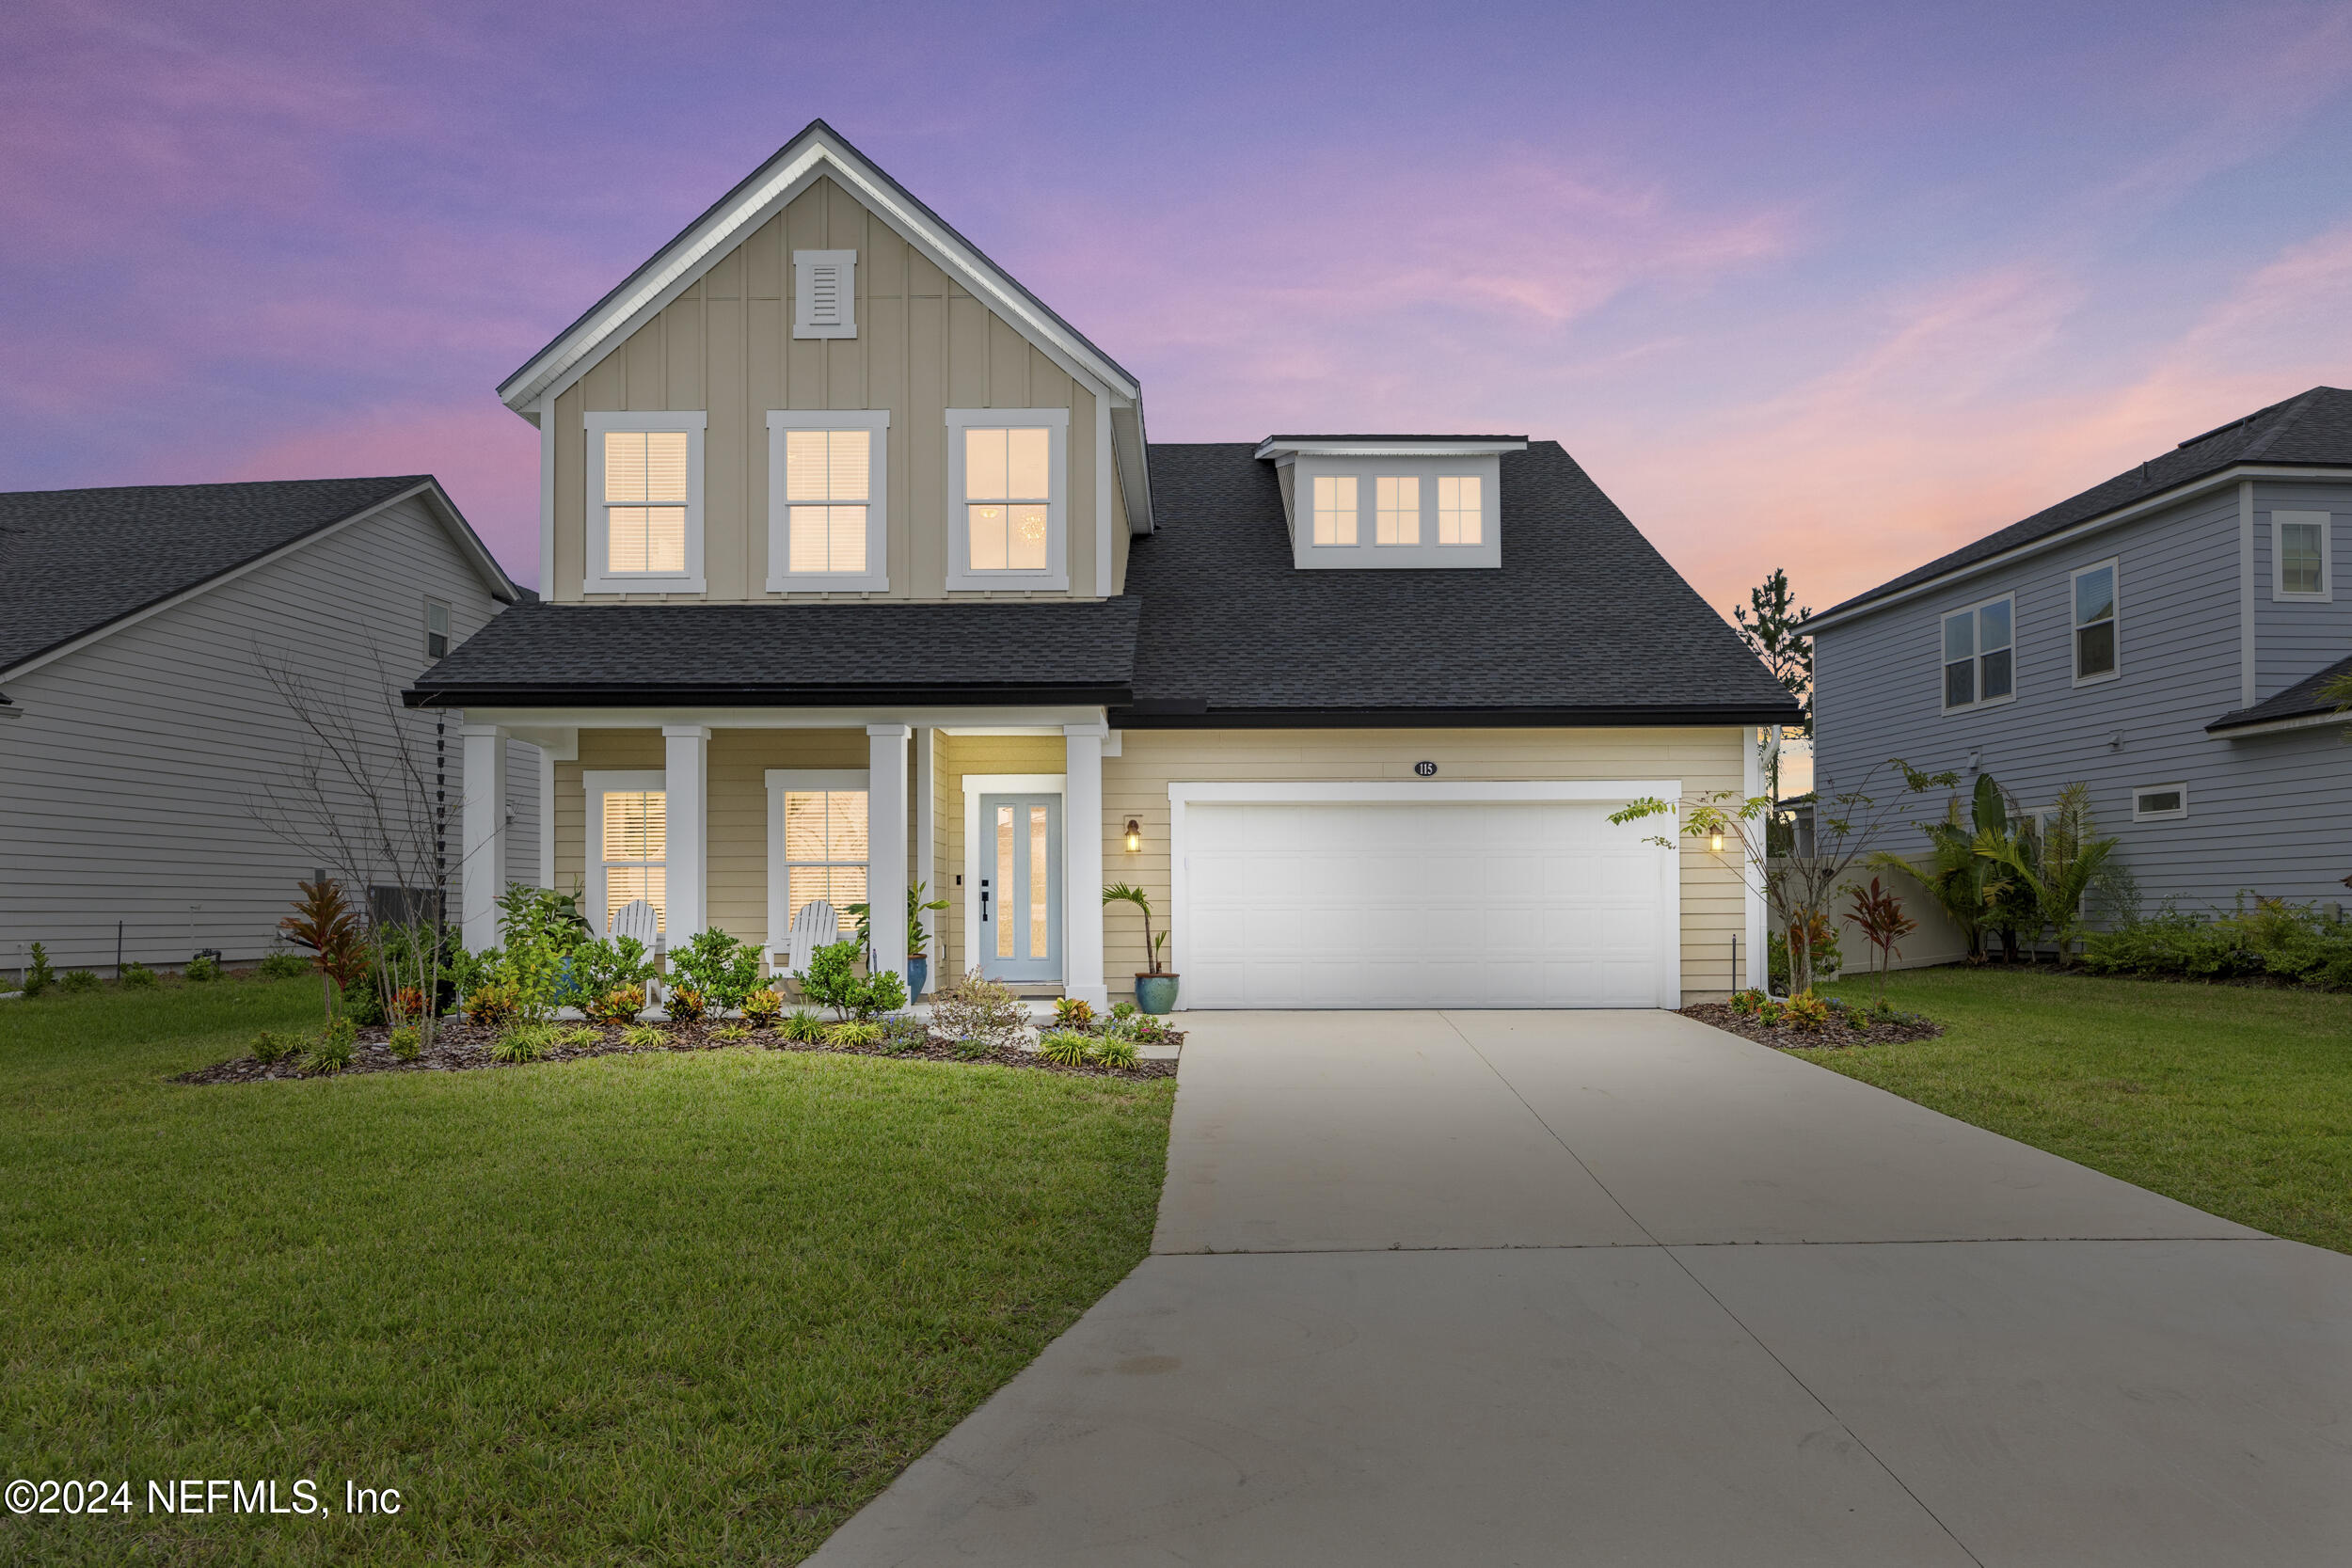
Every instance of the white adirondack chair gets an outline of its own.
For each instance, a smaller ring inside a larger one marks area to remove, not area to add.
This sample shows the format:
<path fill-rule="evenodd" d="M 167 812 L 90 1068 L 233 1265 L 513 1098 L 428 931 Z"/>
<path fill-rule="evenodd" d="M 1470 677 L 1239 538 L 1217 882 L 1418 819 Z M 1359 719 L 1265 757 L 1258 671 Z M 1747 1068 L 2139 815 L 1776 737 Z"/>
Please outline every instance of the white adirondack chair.
<path fill-rule="evenodd" d="M 802 907 L 792 922 L 787 944 L 771 952 L 771 965 L 780 977 L 806 970 L 817 948 L 839 940 L 837 911 L 825 900 L 813 900 Z"/>
<path fill-rule="evenodd" d="M 647 900 L 638 899 L 627 903 L 614 912 L 608 934 L 611 938 L 630 937 L 642 943 L 646 953 L 659 960 L 662 952 L 662 942 L 657 911 Z M 660 1006 L 664 990 L 657 979 L 649 981 L 646 988 L 648 1006 Z"/>

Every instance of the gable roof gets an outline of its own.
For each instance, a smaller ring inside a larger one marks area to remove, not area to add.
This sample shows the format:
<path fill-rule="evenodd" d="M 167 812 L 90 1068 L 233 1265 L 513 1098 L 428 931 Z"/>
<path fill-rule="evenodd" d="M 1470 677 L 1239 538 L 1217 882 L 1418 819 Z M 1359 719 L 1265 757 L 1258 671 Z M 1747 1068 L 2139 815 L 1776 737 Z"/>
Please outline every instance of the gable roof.
<path fill-rule="evenodd" d="M 0 494 L 0 673 L 4 673 L 409 494 L 428 495 L 498 597 L 511 601 L 519 594 L 429 474 L 388 477 L 116 487 Z"/>
<path fill-rule="evenodd" d="M 524 413 L 550 387 L 566 380 L 670 300 L 821 174 L 833 177 L 964 287 L 1073 361 L 1112 392 L 1130 401 L 1140 400 L 1140 382 L 829 126 L 818 118 L 502 382 L 498 393 L 510 408 Z"/>
<path fill-rule="evenodd" d="M 1150 449 L 1159 527 L 1131 548 L 1126 590 L 1142 601 L 1133 709 L 1113 716 L 1124 724 L 1562 723 L 1793 723 L 1801 717 L 1795 702 L 1556 441 L 1539 441 L 1499 457 L 1502 569 L 1303 570 L 1295 567 L 1274 465 L 1255 459 L 1256 443 L 1156 444 Z"/>
<path fill-rule="evenodd" d="M 2176 448 L 2080 493 L 1831 608 L 1812 618 L 1817 626 L 1894 594 L 2243 465 L 2288 467 L 2352 467 L 2352 391 L 2322 385 L 2179 443 Z"/>
<path fill-rule="evenodd" d="M 2250 706 L 2227 713 L 2204 726 L 2208 734 L 2332 714 L 2338 710 L 2337 700 L 2323 695 L 2323 689 L 2335 680 L 2352 675 L 2352 655 L 2320 669 L 2270 698 Z"/>

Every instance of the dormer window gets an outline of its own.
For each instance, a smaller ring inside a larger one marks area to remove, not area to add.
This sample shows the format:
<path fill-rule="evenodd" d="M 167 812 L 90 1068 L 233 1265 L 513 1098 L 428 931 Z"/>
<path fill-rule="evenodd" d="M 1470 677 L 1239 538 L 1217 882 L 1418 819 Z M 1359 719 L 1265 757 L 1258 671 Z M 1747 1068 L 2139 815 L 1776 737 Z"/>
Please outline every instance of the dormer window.
<path fill-rule="evenodd" d="M 946 417 L 949 429 L 949 590 L 1057 590 L 1068 588 L 1066 532 L 1068 410 L 948 409 Z"/>
<path fill-rule="evenodd" d="M 1500 481 L 1502 454 L 1526 449 L 1519 436 L 1276 436 L 1263 443 L 1256 455 L 1277 465 L 1295 566 L 1313 569 L 1495 568 L 1501 565 Z"/>

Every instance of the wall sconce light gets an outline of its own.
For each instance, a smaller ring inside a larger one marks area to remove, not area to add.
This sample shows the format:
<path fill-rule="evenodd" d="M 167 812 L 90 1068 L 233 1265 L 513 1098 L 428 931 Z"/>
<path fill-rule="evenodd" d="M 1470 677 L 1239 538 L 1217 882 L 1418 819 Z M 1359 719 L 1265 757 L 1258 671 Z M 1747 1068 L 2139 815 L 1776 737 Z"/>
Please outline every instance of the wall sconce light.
<path fill-rule="evenodd" d="M 1125 825 L 1124 835 L 1124 846 L 1127 853 L 1138 853 L 1142 847 L 1142 835 L 1139 821 L 1131 817 Z"/>
<path fill-rule="evenodd" d="M 1711 852 L 1721 853 L 1724 846 L 1724 836 L 1721 831 L 1716 831 L 1709 834 L 1709 848 Z"/>

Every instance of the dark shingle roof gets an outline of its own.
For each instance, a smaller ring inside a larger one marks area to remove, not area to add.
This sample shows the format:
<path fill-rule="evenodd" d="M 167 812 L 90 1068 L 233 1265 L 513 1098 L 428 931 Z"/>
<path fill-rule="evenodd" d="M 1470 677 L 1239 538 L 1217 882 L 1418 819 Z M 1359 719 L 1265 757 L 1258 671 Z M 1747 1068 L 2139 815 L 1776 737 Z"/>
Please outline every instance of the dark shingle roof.
<path fill-rule="evenodd" d="M 1295 443 L 1300 442 L 1503 442 L 1526 441 L 1528 437 L 1522 435 L 1401 434 L 1323 434 L 1319 435 L 1276 435 L 1265 437 L 1260 445 L 1269 442 Z"/>
<path fill-rule="evenodd" d="M 1298 570 L 1294 565 L 1274 466 L 1253 458 L 1254 443 L 1155 445 L 1150 450 L 1157 531 L 1133 543 L 1126 588 L 1144 607 L 1136 667 L 1136 709 L 1124 721 L 1323 721 L 1418 713 L 1434 721 L 1794 722 L 1799 712 L 1789 696 L 1556 442 L 1500 456 L 1501 569 Z"/>
<path fill-rule="evenodd" d="M 2322 696 L 2322 689 L 2334 680 L 2352 675 L 2352 655 L 2316 672 L 2272 697 L 2251 706 L 2228 713 L 2205 726 L 2208 734 L 2261 723 L 2328 713 L 2339 707 L 2336 699 Z"/>
<path fill-rule="evenodd" d="M 0 671 L 91 632 L 426 483 L 430 476 L 412 476 L 119 487 L 0 494 Z"/>
<path fill-rule="evenodd" d="M 807 704 L 888 700 L 949 702 L 1061 701 L 1102 704 L 1124 700 L 1131 686 L 1136 622 L 1133 598 L 1091 602 L 590 605 L 524 604 L 504 612 L 422 675 L 407 697 L 413 705 L 453 705 L 533 701 Z"/>
<path fill-rule="evenodd" d="M 2352 466 L 2352 391 L 2322 386 L 2198 436 L 2130 470 L 1821 612 L 1820 620 L 1837 614 L 2240 464 L 2256 463 L 2284 467 Z"/>

